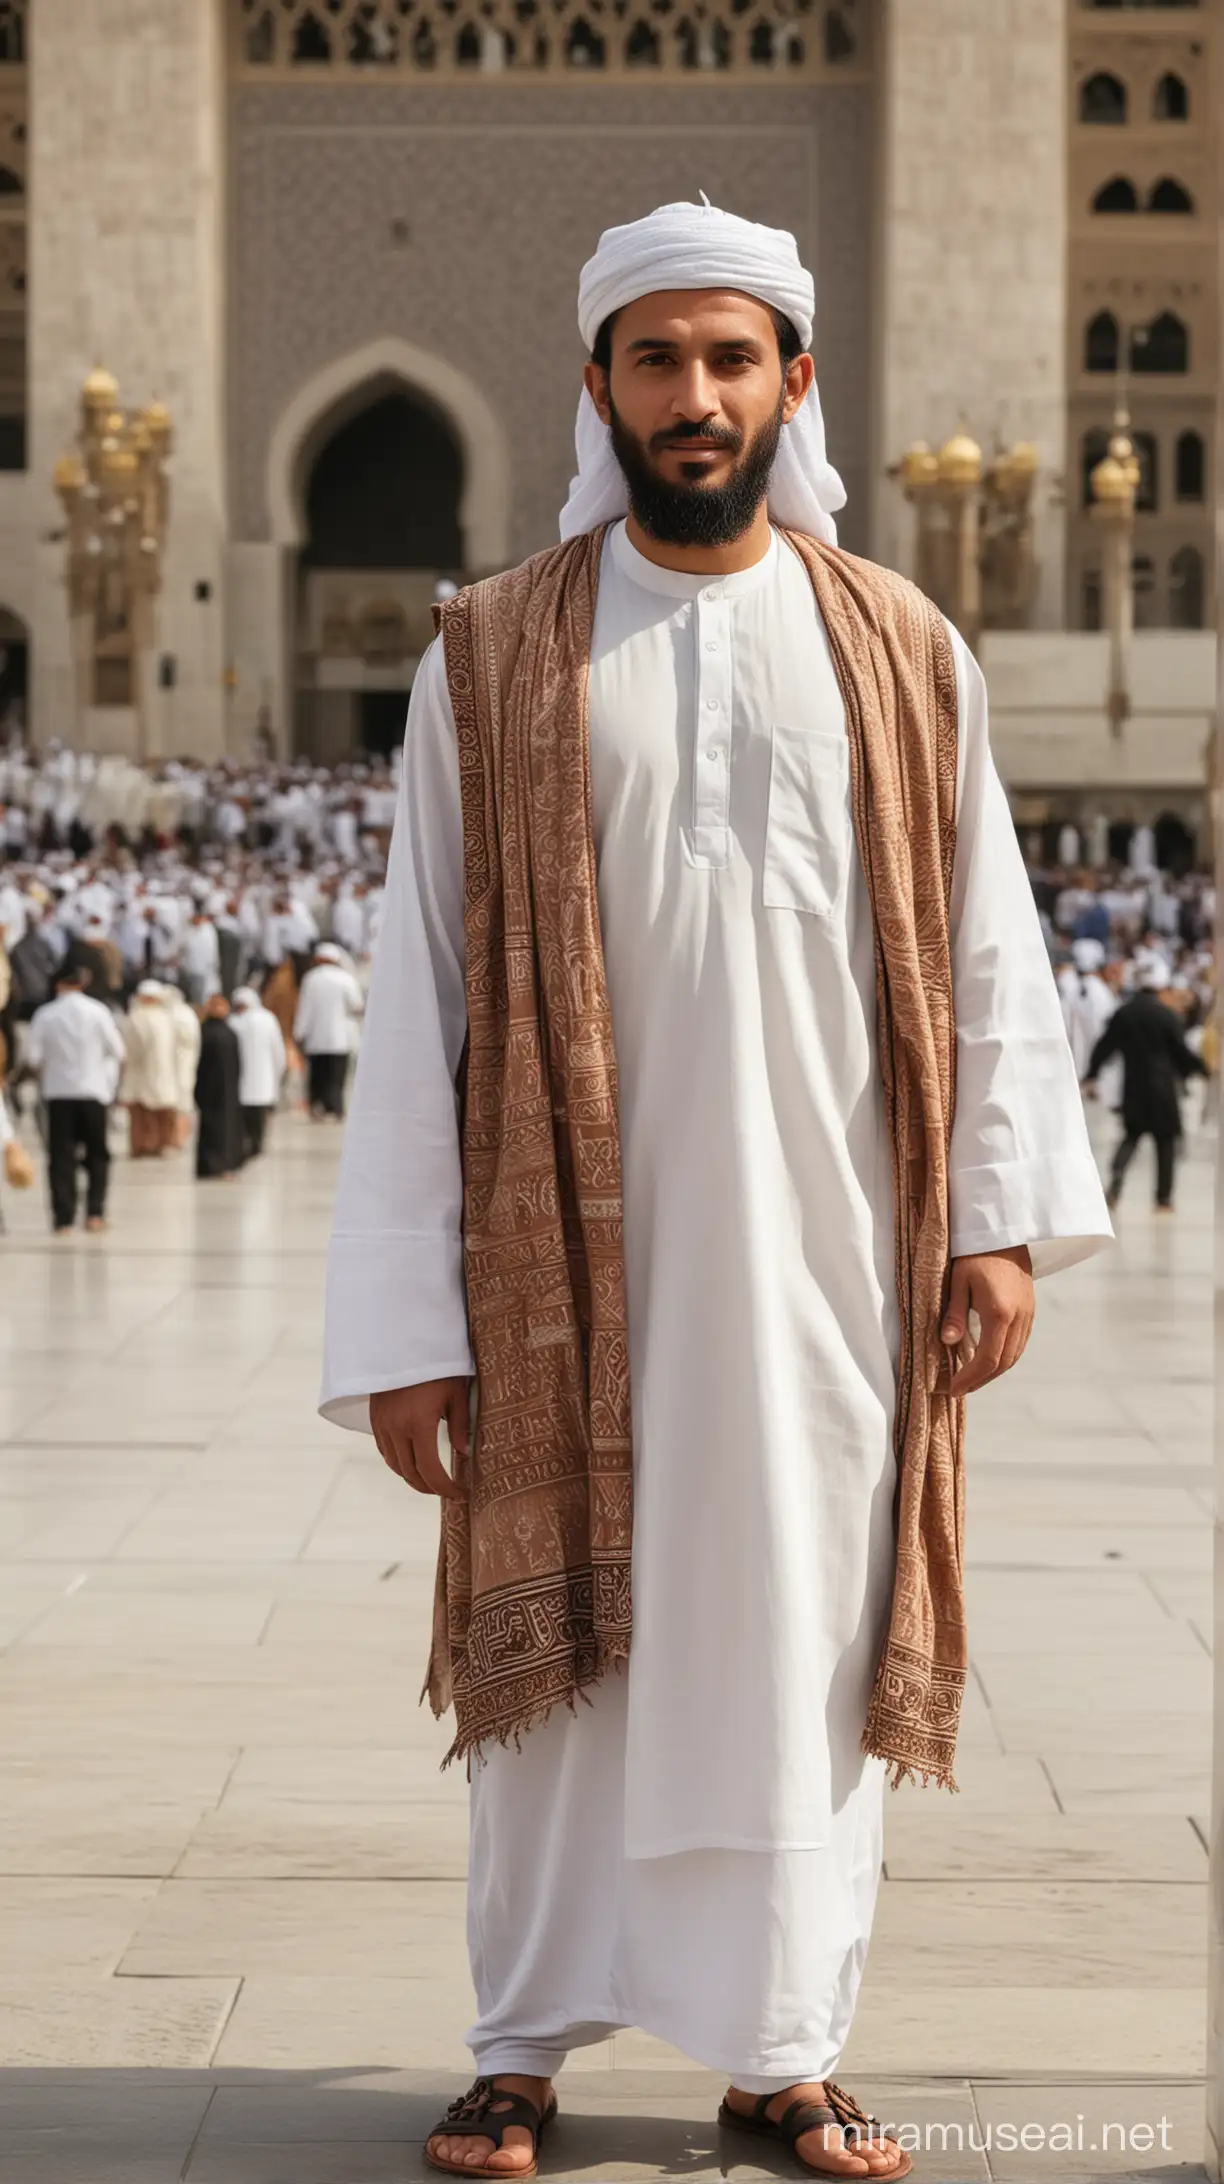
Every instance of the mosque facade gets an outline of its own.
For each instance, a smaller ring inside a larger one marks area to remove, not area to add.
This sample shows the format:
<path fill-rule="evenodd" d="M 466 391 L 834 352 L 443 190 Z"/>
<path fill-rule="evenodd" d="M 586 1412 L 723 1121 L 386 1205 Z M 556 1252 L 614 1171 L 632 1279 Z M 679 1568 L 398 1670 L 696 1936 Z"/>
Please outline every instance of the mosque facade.
<path fill-rule="evenodd" d="M 983 448 L 1032 444 L 1032 577 L 1022 608 L 980 639 L 1018 794 L 1032 805 L 1093 790 L 1101 616 L 1100 539 L 1084 490 L 1119 398 L 1129 401 L 1142 472 L 1135 527 L 1136 717 L 1131 783 L 1137 794 L 1197 793 L 1212 680 L 1217 154 L 1208 120 L 1218 59 L 1218 0 L 1102 6 L 1055 0 L 451 0 L 36 0 L 0 0 L 0 645 L 33 733 L 207 756 L 268 743 L 325 760 L 395 740 L 436 583 L 500 567 L 551 541 L 572 466 L 576 274 L 602 228 L 699 191 L 746 216 L 793 229 L 817 280 L 815 351 L 832 455 L 848 487 L 843 542 L 903 568 L 916 567 L 915 515 L 890 470 L 909 446 L 968 432 Z M 55 466 L 75 434 L 82 382 L 101 366 L 124 404 L 164 403 L 173 424 L 169 518 L 140 718 L 98 701 L 71 612 Z M 1145 675 L 1166 711 L 1146 723 Z"/>

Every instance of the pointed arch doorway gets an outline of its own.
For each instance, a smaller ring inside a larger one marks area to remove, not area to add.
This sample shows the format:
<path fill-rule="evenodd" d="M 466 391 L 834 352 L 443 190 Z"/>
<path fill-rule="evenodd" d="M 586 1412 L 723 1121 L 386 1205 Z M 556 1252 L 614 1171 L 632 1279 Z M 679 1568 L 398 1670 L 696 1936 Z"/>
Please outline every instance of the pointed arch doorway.
<path fill-rule="evenodd" d="M 444 361 L 390 337 L 342 359 L 304 386 L 277 424 L 269 450 L 268 492 L 272 531 L 282 553 L 286 664 L 284 711 L 293 754 L 325 765 L 365 751 L 380 756 L 401 740 L 408 693 L 418 662 L 432 636 L 432 604 L 439 579 L 461 581 L 507 565 L 509 519 L 509 462 L 501 428 L 481 389 Z"/>

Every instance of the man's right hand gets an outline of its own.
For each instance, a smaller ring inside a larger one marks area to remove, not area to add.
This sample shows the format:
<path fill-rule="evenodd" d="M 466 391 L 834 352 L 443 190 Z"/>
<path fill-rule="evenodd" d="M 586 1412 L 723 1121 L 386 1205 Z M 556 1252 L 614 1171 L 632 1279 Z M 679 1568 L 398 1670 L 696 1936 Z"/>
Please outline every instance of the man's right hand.
<path fill-rule="evenodd" d="M 438 1450 L 438 1427 L 445 1418 L 452 1447 L 464 1457 L 470 1453 L 469 1380 L 455 1376 L 371 1395 L 369 1407 L 373 1435 L 384 1462 L 417 1492 L 449 1498 L 464 1498 L 464 1489 L 452 1479 Z"/>

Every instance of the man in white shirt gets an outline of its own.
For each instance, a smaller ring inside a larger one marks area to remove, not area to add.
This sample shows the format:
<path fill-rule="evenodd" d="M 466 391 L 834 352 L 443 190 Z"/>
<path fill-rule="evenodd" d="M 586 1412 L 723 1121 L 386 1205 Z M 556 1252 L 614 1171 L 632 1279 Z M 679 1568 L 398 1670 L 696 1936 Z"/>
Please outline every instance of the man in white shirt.
<path fill-rule="evenodd" d="M 25 1057 L 38 1076 L 48 1122 L 48 1176 L 54 1230 L 58 1235 L 74 1228 L 77 1208 L 77 1162 L 83 1159 L 87 1180 L 86 1226 L 92 1233 L 104 1229 L 110 1159 L 107 1138 L 108 1111 L 114 1100 L 125 1056 L 124 1042 L 112 1012 L 85 994 L 86 971 L 68 967 L 57 980 L 57 998 L 37 1011 L 31 1021 Z"/>
<path fill-rule="evenodd" d="M 329 1115 L 338 1120 L 343 1119 L 345 1084 L 349 1058 L 357 1044 L 357 1027 L 365 1006 L 358 980 L 343 963 L 340 949 L 332 943 L 321 943 L 315 950 L 313 963 L 302 983 L 294 1027 L 294 1039 L 308 1060 L 309 1106 L 313 1120 Z"/>
<path fill-rule="evenodd" d="M 238 1040 L 240 1053 L 239 1091 L 242 1131 L 242 1156 L 244 1162 L 263 1153 L 267 1120 L 278 1104 L 286 1063 L 285 1045 L 279 1022 L 252 987 L 241 986 L 233 993 L 231 1025 Z"/>

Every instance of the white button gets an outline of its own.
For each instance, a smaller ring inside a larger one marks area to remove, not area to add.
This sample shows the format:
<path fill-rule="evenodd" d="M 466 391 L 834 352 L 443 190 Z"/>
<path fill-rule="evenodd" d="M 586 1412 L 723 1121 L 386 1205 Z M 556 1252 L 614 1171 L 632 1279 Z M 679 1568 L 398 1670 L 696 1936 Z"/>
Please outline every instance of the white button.
<path fill-rule="evenodd" d="M 710 762 L 716 764 L 721 760 L 722 754 L 720 749 L 712 746 L 707 753 Z"/>
<path fill-rule="evenodd" d="M 709 587 L 702 592 L 701 596 L 704 601 L 713 602 L 721 599 L 722 594 L 719 588 L 715 587 Z"/>
<path fill-rule="evenodd" d="M 712 653 L 717 651 L 718 647 L 716 641 L 708 640 L 704 646 L 707 651 Z"/>
<path fill-rule="evenodd" d="M 712 697 L 706 700 L 706 706 L 708 710 L 715 711 L 719 710 L 719 699 Z"/>

